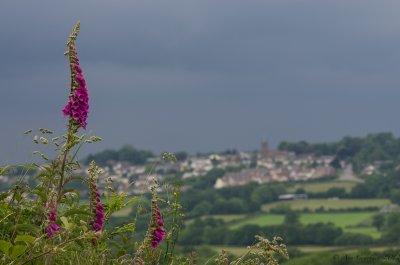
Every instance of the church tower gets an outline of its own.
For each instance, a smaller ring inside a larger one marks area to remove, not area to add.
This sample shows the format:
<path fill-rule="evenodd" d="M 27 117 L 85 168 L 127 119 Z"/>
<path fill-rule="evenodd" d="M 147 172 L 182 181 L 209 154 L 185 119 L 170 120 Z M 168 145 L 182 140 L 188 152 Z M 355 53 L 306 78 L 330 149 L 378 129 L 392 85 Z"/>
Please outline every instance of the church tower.
<path fill-rule="evenodd" d="M 261 143 L 261 148 L 260 153 L 262 158 L 267 158 L 269 154 L 268 142 L 265 140 L 264 139 Z"/>

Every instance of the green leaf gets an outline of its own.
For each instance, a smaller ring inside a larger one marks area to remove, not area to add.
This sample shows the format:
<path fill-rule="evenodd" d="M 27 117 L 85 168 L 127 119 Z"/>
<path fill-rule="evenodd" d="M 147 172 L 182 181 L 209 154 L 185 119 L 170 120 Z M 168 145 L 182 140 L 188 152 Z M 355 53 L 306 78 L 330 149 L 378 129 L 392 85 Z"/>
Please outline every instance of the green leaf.
<path fill-rule="evenodd" d="M 102 138 L 94 135 L 92 136 L 91 136 L 87 139 L 84 141 L 87 143 L 92 143 L 102 141 Z"/>
<path fill-rule="evenodd" d="M 39 227 L 29 224 L 18 224 L 14 226 L 17 231 L 26 232 L 38 232 L 40 231 Z"/>
<path fill-rule="evenodd" d="M 37 165 L 36 165 L 33 163 L 29 163 L 27 164 L 21 165 L 24 170 L 27 171 L 35 171 L 37 169 Z"/>
<path fill-rule="evenodd" d="M 17 235 L 15 239 L 15 242 L 23 242 L 28 244 L 32 244 L 35 240 L 36 238 L 30 235 Z"/>
<path fill-rule="evenodd" d="M 135 231 L 136 225 L 136 224 L 132 222 L 133 223 L 129 223 L 115 229 L 115 230 L 114 234 L 118 234 L 130 232 L 131 233 Z"/>
<path fill-rule="evenodd" d="M 83 209 L 78 209 L 74 208 L 76 209 L 71 209 L 67 210 L 64 214 L 64 216 L 68 216 L 67 217 L 75 214 L 80 215 L 90 215 L 92 214 L 88 211 Z"/>
<path fill-rule="evenodd" d="M 129 205 L 133 205 L 139 202 L 140 200 L 140 198 L 136 196 L 134 197 L 129 198 L 127 202 L 125 203 L 124 207 Z"/>
<path fill-rule="evenodd" d="M 11 243 L 4 240 L 0 240 L 0 251 L 1 251 L 6 254 L 10 253 L 9 252 L 9 250 L 12 246 L 12 244 Z"/>
<path fill-rule="evenodd" d="M 11 166 L 6 166 L 4 167 L 0 167 L 0 175 L 5 175 L 6 174 L 10 167 Z"/>
<path fill-rule="evenodd" d="M 74 226 L 74 224 L 73 223 L 69 223 L 68 218 L 64 216 L 60 217 L 60 218 L 64 226 L 67 230 L 71 230 Z"/>
<path fill-rule="evenodd" d="M 16 258 L 21 255 L 24 254 L 27 248 L 27 246 L 25 245 L 16 245 L 11 248 L 11 256 L 12 258 Z"/>
<path fill-rule="evenodd" d="M 38 187 L 34 189 L 33 192 L 35 194 L 39 196 L 42 201 L 46 201 L 47 200 L 47 196 L 48 196 L 46 192 L 43 187 Z"/>
<path fill-rule="evenodd" d="M 8 192 L 4 192 L 0 193 L 0 200 L 3 200 L 9 196 L 9 192 L 7 191 Z"/>
<path fill-rule="evenodd" d="M 107 214 L 108 216 L 117 211 L 123 208 L 125 203 L 126 197 L 127 197 L 125 193 L 118 194 L 114 193 L 112 195 L 106 198 L 106 206 Z"/>

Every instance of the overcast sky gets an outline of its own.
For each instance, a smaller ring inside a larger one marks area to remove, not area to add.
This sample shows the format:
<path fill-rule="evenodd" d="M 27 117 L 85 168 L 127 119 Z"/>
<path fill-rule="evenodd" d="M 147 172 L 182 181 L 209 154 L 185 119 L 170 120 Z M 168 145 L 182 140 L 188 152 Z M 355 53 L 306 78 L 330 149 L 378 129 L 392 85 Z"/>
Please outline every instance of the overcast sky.
<path fill-rule="evenodd" d="M 66 38 L 73 24 L 79 19 L 81 23 L 81 33 L 78 39 L 78 50 L 90 92 L 91 106 L 88 130 L 104 137 L 103 143 L 87 148 L 86 153 L 109 147 L 117 148 L 126 143 L 156 151 L 168 150 L 207 151 L 234 148 L 245 150 L 257 148 L 261 139 L 267 139 L 274 145 L 283 140 L 332 141 L 347 135 L 364 135 L 371 132 L 390 131 L 398 135 L 400 131 L 400 1 L 374 0 L 344 1 L 298 0 L 199 0 L 87 1 L 38 1 L 0 0 L 0 122 L 0 161 L 7 162 L 24 159 L 33 148 L 21 134 L 26 129 L 44 127 L 62 131 L 65 121 L 61 113 L 68 93 L 68 67 L 64 55 Z"/>

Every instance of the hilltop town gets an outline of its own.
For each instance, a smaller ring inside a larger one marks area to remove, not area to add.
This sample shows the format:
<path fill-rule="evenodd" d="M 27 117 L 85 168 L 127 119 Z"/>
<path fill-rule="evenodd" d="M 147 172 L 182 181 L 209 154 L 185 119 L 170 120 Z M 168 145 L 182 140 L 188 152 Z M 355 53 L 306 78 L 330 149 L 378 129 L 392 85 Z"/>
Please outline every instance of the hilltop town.
<path fill-rule="evenodd" d="M 333 156 L 298 155 L 292 152 L 270 149 L 267 141 L 262 141 L 259 151 L 247 152 L 233 150 L 226 152 L 207 154 L 201 154 L 185 157 L 174 163 L 162 161 L 162 159 L 156 158 L 149 158 L 143 165 L 136 165 L 132 163 L 124 161 L 108 161 L 103 167 L 107 177 L 101 181 L 106 182 L 112 182 L 114 187 L 129 194 L 136 194 L 147 192 L 150 184 L 155 179 L 161 182 L 168 177 L 177 177 L 183 180 L 188 180 L 202 177 L 215 168 L 223 169 L 226 173 L 220 178 L 218 178 L 214 186 L 217 189 L 227 187 L 231 187 L 245 185 L 251 182 L 261 183 L 295 181 L 303 181 L 322 178 L 335 175 L 337 171 L 330 165 L 334 158 Z M 83 167 L 80 173 L 86 172 L 87 168 Z"/>
<path fill-rule="evenodd" d="M 77 171 L 77 175 L 87 175 L 88 162 L 95 160 L 103 169 L 105 173 L 99 181 L 102 186 L 112 185 L 116 190 L 125 192 L 129 195 L 146 193 L 155 179 L 162 183 L 172 179 L 180 181 L 184 188 L 195 180 L 204 177 L 211 171 L 217 169 L 223 170 L 223 174 L 214 181 L 213 187 L 217 189 L 241 186 L 251 183 L 292 182 L 300 182 L 338 176 L 342 180 L 359 182 L 358 175 L 372 175 L 392 160 L 376 160 L 366 159 L 362 156 L 359 162 L 350 160 L 346 157 L 346 153 L 340 150 L 340 144 L 347 141 L 345 137 L 342 142 L 334 143 L 334 149 L 330 148 L 329 144 L 319 144 L 313 145 L 303 142 L 289 144 L 283 141 L 279 149 L 270 148 L 267 141 L 262 141 L 258 150 L 248 151 L 228 150 L 221 152 L 203 154 L 189 155 L 185 152 L 177 152 L 177 162 L 166 161 L 149 151 L 138 150 L 128 145 L 118 150 L 107 150 L 88 156 Z M 4 188 L 15 183 L 17 175 L 22 175 L 23 171 L 7 175 L 0 175 L 0 182 Z M 392 137 L 384 134 L 368 137 L 364 140 L 373 143 L 380 137 Z M 350 139 L 348 146 L 353 146 L 358 139 Z M 353 165 L 358 166 L 353 172 Z"/>

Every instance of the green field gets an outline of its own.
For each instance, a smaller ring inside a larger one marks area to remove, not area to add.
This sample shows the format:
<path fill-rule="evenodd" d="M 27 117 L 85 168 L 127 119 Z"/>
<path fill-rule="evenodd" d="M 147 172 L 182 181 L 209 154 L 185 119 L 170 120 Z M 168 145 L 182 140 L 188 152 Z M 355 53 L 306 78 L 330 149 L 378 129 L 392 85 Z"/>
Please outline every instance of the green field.
<path fill-rule="evenodd" d="M 221 215 L 216 215 L 204 216 L 204 218 L 210 217 L 211 218 L 222 220 L 226 223 L 235 222 L 240 220 L 246 218 L 246 215 L 242 214 L 219 214 Z"/>
<path fill-rule="evenodd" d="M 343 213 L 305 213 L 300 215 L 300 223 L 306 224 L 322 222 L 326 223 L 331 222 L 338 226 L 343 228 L 355 226 L 361 223 L 371 222 L 370 221 L 375 212 L 345 212 Z M 284 215 L 272 214 L 260 214 L 262 215 L 251 216 L 241 221 L 239 221 L 229 226 L 234 229 L 248 224 L 254 224 L 262 226 L 274 225 L 282 223 L 284 219 Z"/>
<path fill-rule="evenodd" d="M 345 227 L 344 230 L 345 232 L 354 233 L 365 234 L 370 236 L 375 239 L 381 238 L 380 237 L 381 235 L 379 231 L 374 227 L 370 226 L 365 226 L 367 227 Z"/>
<path fill-rule="evenodd" d="M 217 214 L 215 215 L 206 215 L 201 217 L 202 219 L 211 218 L 221 220 L 225 222 L 226 223 L 234 223 L 247 218 L 248 216 L 249 215 L 241 214 Z M 194 218 L 190 219 L 185 220 L 185 224 L 189 224 L 193 222 L 196 219 Z"/>
<path fill-rule="evenodd" d="M 373 212 L 350 212 L 348 213 L 318 213 L 302 214 L 300 217 L 300 222 L 304 224 L 316 223 L 321 222 L 325 223 L 332 222 L 337 226 L 343 228 L 351 226 L 355 226 L 359 224 L 370 223 L 372 218 L 375 213 Z"/>
<path fill-rule="evenodd" d="M 310 199 L 306 200 L 281 201 L 267 204 L 262 206 L 262 211 L 269 212 L 272 208 L 279 207 L 289 207 L 293 210 L 302 210 L 307 208 L 311 211 L 314 211 L 319 208 L 324 207 L 325 210 L 333 209 L 336 210 L 342 210 L 352 208 L 380 207 L 391 204 L 388 199 Z"/>
<path fill-rule="evenodd" d="M 374 212 L 343 212 L 341 213 L 304 213 L 300 215 L 300 222 L 304 224 L 309 224 L 316 223 L 320 222 L 325 223 L 331 222 L 337 226 L 342 228 L 347 232 L 351 232 L 365 234 L 369 235 L 375 238 L 379 238 L 380 234 L 375 227 L 370 226 Z M 276 225 L 283 223 L 284 215 L 272 214 L 260 214 L 262 215 L 249 216 L 246 218 L 233 223 L 229 227 L 232 229 L 236 229 L 249 224 L 253 224 L 261 226 Z M 360 224 L 363 227 L 359 227 Z"/>
<path fill-rule="evenodd" d="M 283 223 L 284 219 L 284 215 L 272 214 L 261 214 L 263 215 L 259 215 L 249 216 L 240 221 L 234 223 L 229 226 L 232 229 L 236 229 L 245 225 L 250 224 L 254 224 L 262 226 L 274 225 L 278 225 Z"/>
<path fill-rule="evenodd" d="M 293 192 L 300 188 L 304 189 L 307 192 L 317 193 L 318 192 L 325 192 L 331 188 L 343 188 L 348 192 L 358 183 L 351 181 L 342 181 L 337 180 L 333 181 L 322 182 L 310 183 L 302 183 L 296 184 L 288 189 L 289 192 Z"/>

